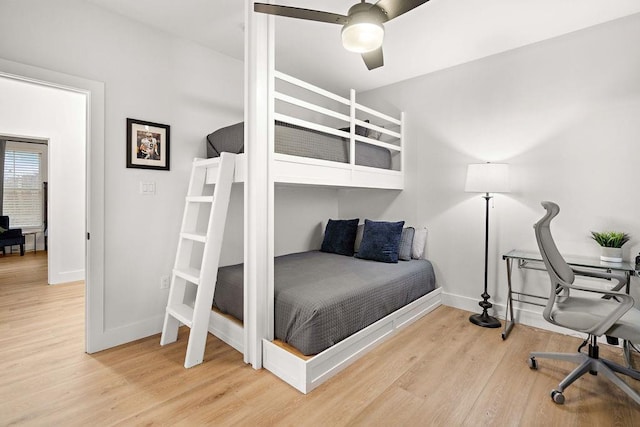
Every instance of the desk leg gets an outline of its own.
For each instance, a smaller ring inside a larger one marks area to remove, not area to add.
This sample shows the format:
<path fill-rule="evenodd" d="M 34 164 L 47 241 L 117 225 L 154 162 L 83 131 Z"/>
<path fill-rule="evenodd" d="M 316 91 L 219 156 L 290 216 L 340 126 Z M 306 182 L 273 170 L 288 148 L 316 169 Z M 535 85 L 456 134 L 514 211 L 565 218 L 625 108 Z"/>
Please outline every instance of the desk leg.
<path fill-rule="evenodd" d="M 505 320 L 504 329 L 502 333 L 502 339 L 505 340 L 508 336 L 510 332 L 513 327 L 514 321 L 513 310 L 512 287 L 511 274 L 512 276 L 512 259 L 507 258 L 506 261 L 507 274 L 508 292 L 506 307 Z"/>
<path fill-rule="evenodd" d="M 623 354 L 627 367 L 631 369 L 637 369 L 633 366 L 632 359 L 632 351 L 637 348 L 630 342 L 626 340 L 623 340 Z M 626 271 L 626 284 L 625 289 L 627 296 L 630 291 L 631 273 L 628 271 Z"/>

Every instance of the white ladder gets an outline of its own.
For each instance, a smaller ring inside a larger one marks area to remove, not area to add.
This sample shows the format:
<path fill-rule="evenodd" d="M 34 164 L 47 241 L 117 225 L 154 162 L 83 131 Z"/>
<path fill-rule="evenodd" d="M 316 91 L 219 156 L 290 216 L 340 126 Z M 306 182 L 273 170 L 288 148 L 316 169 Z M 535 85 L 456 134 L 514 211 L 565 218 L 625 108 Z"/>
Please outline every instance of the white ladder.
<path fill-rule="evenodd" d="M 171 280 L 171 284 L 160 344 L 165 345 L 176 341 L 179 327 L 181 323 L 191 328 L 184 366 L 188 368 L 202 363 L 205 349 L 224 231 L 235 167 L 235 154 L 223 152 L 219 158 L 194 160 L 186 200 L 177 253 Z M 213 195 L 205 195 L 207 168 L 211 174 L 217 166 L 217 174 Z M 185 303 L 185 294 L 188 282 L 197 288 L 193 307 Z M 204 219 L 209 208 L 208 221 Z"/>

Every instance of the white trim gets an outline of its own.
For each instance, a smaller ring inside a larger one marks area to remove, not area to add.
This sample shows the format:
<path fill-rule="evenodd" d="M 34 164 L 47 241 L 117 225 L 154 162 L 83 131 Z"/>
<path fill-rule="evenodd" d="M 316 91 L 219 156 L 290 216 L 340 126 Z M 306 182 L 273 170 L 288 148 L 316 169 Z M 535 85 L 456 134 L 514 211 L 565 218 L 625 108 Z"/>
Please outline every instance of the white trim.
<path fill-rule="evenodd" d="M 90 80 L 53 71 L 6 60 L 0 58 L 0 75 L 6 77 L 54 88 L 80 93 L 86 95 L 86 119 L 87 125 L 86 144 L 86 230 L 91 233 L 91 240 L 86 242 L 85 313 L 85 352 L 92 353 L 127 341 L 126 333 L 118 334 L 119 339 L 111 339 L 112 333 L 105 330 L 104 307 L 104 117 L 104 83 Z M 137 335 L 134 339 L 145 335 Z"/>
<path fill-rule="evenodd" d="M 393 189 L 401 191 L 404 187 L 404 174 L 400 171 L 335 162 L 325 160 L 301 157 L 277 153 L 272 153 L 272 166 L 270 174 L 275 184 L 297 184 L 329 187 Z M 234 182 L 245 182 L 246 178 L 247 162 L 246 154 L 238 154 L 236 158 L 236 167 L 234 177 Z M 207 168 L 207 184 L 215 183 L 219 159 L 213 157 Z"/>
<path fill-rule="evenodd" d="M 79 270 L 61 271 L 56 274 L 54 279 L 49 279 L 49 285 L 56 285 L 68 283 L 73 282 L 81 281 L 85 279 L 85 272 L 84 268 Z"/>
<path fill-rule="evenodd" d="M 518 324 L 530 326 L 566 335 L 584 338 L 586 334 L 581 334 L 575 331 L 552 324 L 544 320 L 542 313 L 543 308 L 536 309 L 531 306 L 528 308 L 521 307 L 519 303 L 515 302 L 513 309 L 516 322 L 511 332 L 517 334 Z M 467 311 L 471 313 L 479 313 L 482 311 L 478 304 L 480 297 L 476 299 L 465 296 L 442 292 L 442 304 L 448 306 Z M 506 305 L 492 302 L 493 307 L 488 310 L 490 315 L 505 321 Z M 496 329 L 496 337 L 505 329 L 502 326 L 500 329 Z"/>
<path fill-rule="evenodd" d="M 219 312 L 212 311 L 209 323 L 208 331 L 241 353 L 244 353 L 244 332 L 242 324 L 218 313 Z"/>

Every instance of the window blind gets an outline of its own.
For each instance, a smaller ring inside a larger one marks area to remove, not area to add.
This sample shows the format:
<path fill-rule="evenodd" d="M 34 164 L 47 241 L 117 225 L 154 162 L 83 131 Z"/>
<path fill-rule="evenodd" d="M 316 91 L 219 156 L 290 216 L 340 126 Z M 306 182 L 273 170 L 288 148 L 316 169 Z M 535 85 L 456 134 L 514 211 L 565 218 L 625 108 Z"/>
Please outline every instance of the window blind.
<path fill-rule="evenodd" d="M 7 148 L 5 153 L 3 214 L 9 216 L 11 227 L 43 227 L 43 200 L 41 170 L 41 162 L 42 156 L 39 152 Z"/>

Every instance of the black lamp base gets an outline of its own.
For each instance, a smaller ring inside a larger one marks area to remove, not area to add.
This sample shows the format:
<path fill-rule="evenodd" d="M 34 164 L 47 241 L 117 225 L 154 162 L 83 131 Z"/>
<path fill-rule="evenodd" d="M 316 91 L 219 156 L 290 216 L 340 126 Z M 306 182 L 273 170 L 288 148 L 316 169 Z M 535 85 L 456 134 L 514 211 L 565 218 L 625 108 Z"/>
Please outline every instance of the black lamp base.
<path fill-rule="evenodd" d="M 485 312 L 486 313 L 470 315 L 469 319 L 473 324 L 483 327 L 490 328 L 498 328 L 502 326 L 499 320 L 489 315 Z"/>

